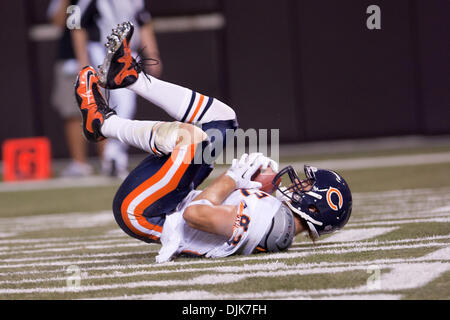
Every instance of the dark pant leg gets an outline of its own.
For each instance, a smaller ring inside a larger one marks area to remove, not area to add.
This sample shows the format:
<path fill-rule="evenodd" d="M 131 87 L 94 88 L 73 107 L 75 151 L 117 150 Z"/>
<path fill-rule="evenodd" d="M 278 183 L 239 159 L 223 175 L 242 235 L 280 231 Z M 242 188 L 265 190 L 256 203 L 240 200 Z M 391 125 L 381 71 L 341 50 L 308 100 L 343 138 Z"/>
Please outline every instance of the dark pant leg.
<path fill-rule="evenodd" d="M 155 242 L 159 241 L 166 215 L 174 211 L 177 206 L 194 188 L 194 180 L 203 163 L 194 163 L 195 153 L 201 152 L 209 142 L 204 142 L 199 144 L 189 146 L 189 150 L 176 149 L 171 155 L 159 158 L 154 156 L 149 156 L 138 165 L 129 175 L 118 189 L 113 202 L 113 212 L 118 225 L 129 235 L 137 239 L 147 242 Z"/>
<path fill-rule="evenodd" d="M 214 139 L 214 137 L 210 137 L 210 145 L 206 146 L 208 152 L 210 153 L 213 160 L 217 158 L 221 154 L 216 154 L 216 150 L 221 150 L 225 147 L 227 135 L 226 134 L 227 130 L 236 130 L 238 126 L 237 120 L 222 120 L 220 121 L 214 121 L 206 123 L 201 126 L 202 130 L 208 133 L 208 129 L 215 129 L 222 134 L 221 135 L 220 139 Z M 214 168 L 213 163 L 208 163 L 204 162 L 194 179 L 194 188 L 196 188 L 207 178 Z"/>

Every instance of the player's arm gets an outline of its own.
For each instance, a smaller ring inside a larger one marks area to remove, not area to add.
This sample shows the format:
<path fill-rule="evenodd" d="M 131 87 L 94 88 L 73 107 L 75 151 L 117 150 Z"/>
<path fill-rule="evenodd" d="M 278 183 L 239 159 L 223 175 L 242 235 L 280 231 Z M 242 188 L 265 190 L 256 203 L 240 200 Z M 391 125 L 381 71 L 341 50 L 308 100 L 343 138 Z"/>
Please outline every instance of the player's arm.
<path fill-rule="evenodd" d="M 216 179 L 197 196 L 194 200 L 195 201 L 204 199 L 209 201 L 212 205 L 221 205 L 226 198 L 236 189 L 236 183 L 231 177 L 224 173 Z"/>
<path fill-rule="evenodd" d="M 184 212 L 184 218 L 190 227 L 200 230 L 230 237 L 233 232 L 233 225 L 237 210 L 237 206 L 221 205 L 226 198 L 236 189 L 236 184 L 234 180 L 225 174 L 223 174 L 215 180 L 196 197 L 193 201 L 203 203 L 199 200 L 206 200 L 207 204 L 195 204 L 188 207 Z"/>
<path fill-rule="evenodd" d="M 204 205 L 195 205 L 187 208 L 184 213 L 184 218 L 187 224 L 191 227 L 199 230 L 229 237 L 231 237 L 233 233 L 233 227 L 236 217 L 238 208 L 237 206 L 223 205 L 214 206 Z"/>
<path fill-rule="evenodd" d="M 140 36 L 140 45 L 143 49 L 143 54 L 145 58 L 157 59 L 158 63 L 153 61 L 149 61 L 146 63 L 145 70 L 146 73 L 158 78 L 162 75 L 162 64 L 160 58 L 159 50 L 156 37 L 154 31 L 152 17 L 150 7 L 148 2 L 145 2 L 143 8 L 136 14 L 135 18 L 139 28 Z"/>
<path fill-rule="evenodd" d="M 154 33 L 153 24 L 151 21 L 141 26 L 140 30 L 141 36 L 141 45 L 144 49 L 144 57 L 150 58 L 158 60 L 158 63 L 149 63 L 146 67 L 146 73 L 158 78 L 162 75 L 162 63 L 160 57 L 159 50 L 156 38 Z"/>

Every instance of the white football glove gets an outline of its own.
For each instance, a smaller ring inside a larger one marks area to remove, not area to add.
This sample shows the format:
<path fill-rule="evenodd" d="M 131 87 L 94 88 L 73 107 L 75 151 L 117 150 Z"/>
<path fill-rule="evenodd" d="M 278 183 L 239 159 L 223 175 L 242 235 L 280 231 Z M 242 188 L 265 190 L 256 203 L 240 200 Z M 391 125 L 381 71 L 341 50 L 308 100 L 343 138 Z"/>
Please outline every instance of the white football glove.
<path fill-rule="evenodd" d="M 258 188 L 262 187 L 261 183 L 255 181 L 251 181 L 251 178 L 255 172 L 259 169 L 261 165 L 256 162 L 261 154 L 259 153 L 253 153 L 249 155 L 245 153 L 241 157 L 240 159 L 233 159 L 231 166 L 226 173 L 226 175 L 233 179 L 236 185 L 236 189 L 247 188 L 245 189 Z"/>
<path fill-rule="evenodd" d="M 259 153 L 259 155 L 256 159 L 255 161 L 255 165 L 258 165 L 261 169 L 262 172 L 268 168 L 269 166 L 274 172 L 278 172 L 279 167 L 277 162 L 268 157 L 264 156 L 263 154 Z"/>

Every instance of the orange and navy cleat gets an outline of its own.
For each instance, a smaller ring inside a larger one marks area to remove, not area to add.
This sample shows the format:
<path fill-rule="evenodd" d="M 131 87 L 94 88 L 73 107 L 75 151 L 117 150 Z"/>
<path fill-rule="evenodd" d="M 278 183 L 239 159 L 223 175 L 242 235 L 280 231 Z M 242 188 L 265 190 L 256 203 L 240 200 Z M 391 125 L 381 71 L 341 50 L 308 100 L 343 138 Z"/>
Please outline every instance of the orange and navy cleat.
<path fill-rule="evenodd" d="M 141 67 L 132 56 L 130 46 L 130 42 L 135 28 L 131 22 L 125 22 L 118 25 L 117 28 L 113 29 L 111 35 L 107 37 L 108 41 L 105 45 L 107 49 L 107 53 L 103 64 L 99 66 L 99 78 L 102 86 L 108 89 L 124 88 L 134 83 L 138 78 L 139 72 L 142 70 Z"/>
<path fill-rule="evenodd" d="M 106 139 L 102 134 L 100 129 L 105 119 L 117 113 L 109 107 L 100 90 L 98 77 L 94 68 L 90 66 L 85 66 L 80 72 L 77 78 L 75 86 L 75 96 L 82 115 L 82 121 L 83 133 L 87 140 L 94 142 L 96 142 Z"/>

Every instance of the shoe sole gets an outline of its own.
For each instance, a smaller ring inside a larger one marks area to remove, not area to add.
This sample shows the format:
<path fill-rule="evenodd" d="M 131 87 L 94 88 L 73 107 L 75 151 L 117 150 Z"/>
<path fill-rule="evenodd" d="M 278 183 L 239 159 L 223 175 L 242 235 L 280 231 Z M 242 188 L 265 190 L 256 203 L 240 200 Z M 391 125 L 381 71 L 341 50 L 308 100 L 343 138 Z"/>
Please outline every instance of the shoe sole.
<path fill-rule="evenodd" d="M 119 24 L 117 28 L 112 30 L 113 34 L 107 37 L 108 41 L 105 45 L 107 52 L 106 56 L 102 65 L 98 66 L 98 73 L 99 81 L 101 85 L 106 87 L 107 83 L 107 78 L 108 74 L 111 64 L 111 62 L 114 56 L 123 44 L 124 39 L 128 37 L 128 36 L 133 29 L 134 32 L 133 25 L 129 22 L 124 22 L 126 23 Z"/>

